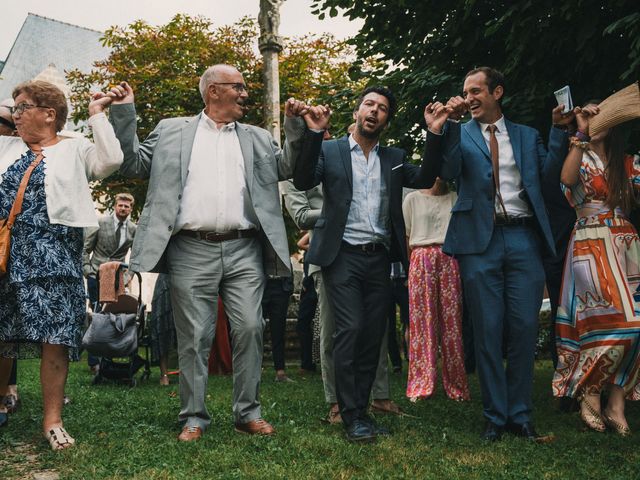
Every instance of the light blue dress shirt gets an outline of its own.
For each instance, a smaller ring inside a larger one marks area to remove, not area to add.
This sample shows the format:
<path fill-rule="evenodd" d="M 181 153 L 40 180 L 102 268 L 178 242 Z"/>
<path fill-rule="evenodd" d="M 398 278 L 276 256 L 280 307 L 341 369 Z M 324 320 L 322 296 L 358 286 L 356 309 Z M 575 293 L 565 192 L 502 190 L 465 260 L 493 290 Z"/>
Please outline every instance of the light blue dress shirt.
<path fill-rule="evenodd" d="M 379 143 L 370 151 L 368 161 L 362 149 L 353 138 L 349 135 L 353 181 L 353 193 L 344 233 L 343 240 L 350 244 L 355 245 L 370 243 L 382 243 L 390 249 L 390 234 L 389 201 L 388 188 L 382 177 L 380 159 L 378 154 L 379 148 Z"/>

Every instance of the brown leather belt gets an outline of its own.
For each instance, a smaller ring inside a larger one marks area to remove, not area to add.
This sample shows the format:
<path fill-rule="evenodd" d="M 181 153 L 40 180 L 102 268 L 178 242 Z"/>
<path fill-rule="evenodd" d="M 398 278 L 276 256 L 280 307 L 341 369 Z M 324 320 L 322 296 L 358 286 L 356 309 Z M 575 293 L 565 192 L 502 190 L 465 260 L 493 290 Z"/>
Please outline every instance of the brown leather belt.
<path fill-rule="evenodd" d="M 246 229 L 244 230 L 232 230 L 224 232 L 201 231 L 191 230 L 180 230 L 177 234 L 183 235 L 213 243 L 237 239 L 248 238 L 254 238 L 258 236 L 258 230 L 254 229 Z"/>

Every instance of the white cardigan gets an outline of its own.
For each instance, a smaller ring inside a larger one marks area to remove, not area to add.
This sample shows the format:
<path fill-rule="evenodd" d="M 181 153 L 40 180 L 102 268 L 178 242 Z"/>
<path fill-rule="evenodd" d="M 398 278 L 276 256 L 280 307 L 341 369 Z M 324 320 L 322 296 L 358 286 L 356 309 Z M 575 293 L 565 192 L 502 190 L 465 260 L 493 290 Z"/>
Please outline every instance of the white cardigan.
<path fill-rule="evenodd" d="M 90 117 L 88 122 L 93 132 L 93 143 L 85 138 L 76 138 L 64 139 L 54 145 L 43 148 L 45 175 L 45 196 L 50 223 L 78 227 L 98 226 L 97 218 L 88 181 L 102 179 L 117 171 L 123 160 L 123 154 L 112 127 L 103 112 Z M 12 137 L 0 136 L 0 185 L 2 181 L 2 176 L 12 164 L 28 151 L 28 147 L 20 137 Z"/>

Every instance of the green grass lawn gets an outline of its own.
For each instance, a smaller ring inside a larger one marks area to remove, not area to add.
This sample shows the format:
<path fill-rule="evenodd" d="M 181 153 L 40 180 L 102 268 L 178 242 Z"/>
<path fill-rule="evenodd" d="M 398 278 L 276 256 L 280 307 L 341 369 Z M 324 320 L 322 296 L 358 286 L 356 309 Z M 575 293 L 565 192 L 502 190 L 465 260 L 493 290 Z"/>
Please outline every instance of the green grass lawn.
<path fill-rule="evenodd" d="M 393 398 L 415 418 L 378 416 L 379 422 L 392 430 L 393 435 L 373 445 L 351 445 L 344 440 L 342 427 L 323 424 L 320 419 L 326 414 L 320 375 L 302 377 L 292 374 L 297 383 L 275 383 L 273 369 L 265 368 L 262 387 L 263 416 L 277 428 L 277 435 L 269 438 L 258 438 L 234 432 L 230 405 L 231 377 L 210 377 L 208 406 L 212 414 L 212 425 L 200 442 L 185 444 L 176 442 L 178 405 L 177 386 L 159 387 L 157 368 L 150 380 L 134 388 L 112 384 L 93 386 L 85 362 L 72 364 L 67 391 L 73 402 L 64 411 L 65 425 L 78 442 L 75 448 L 59 453 L 51 452 L 40 433 L 41 411 L 37 360 L 20 362 L 19 379 L 23 408 L 10 419 L 9 427 L 0 431 L 0 479 L 33 478 L 33 472 L 56 471 L 62 479 L 124 479 L 297 478 L 526 479 L 640 479 L 640 406 L 630 403 L 626 413 L 635 434 L 625 440 L 611 433 L 601 434 L 581 431 L 577 414 L 560 413 L 555 407 L 550 394 L 551 365 L 548 361 L 537 362 L 535 381 L 535 419 L 538 432 L 556 434 L 556 442 L 538 445 L 510 436 L 497 444 L 485 445 L 479 439 L 482 423 L 478 383 L 475 374 L 470 377 L 473 402 L 460 404 L 447 400 L 440 386 L 434 398 L 413 404 L 404 397 L 405 374 L 392 376 Z"/>

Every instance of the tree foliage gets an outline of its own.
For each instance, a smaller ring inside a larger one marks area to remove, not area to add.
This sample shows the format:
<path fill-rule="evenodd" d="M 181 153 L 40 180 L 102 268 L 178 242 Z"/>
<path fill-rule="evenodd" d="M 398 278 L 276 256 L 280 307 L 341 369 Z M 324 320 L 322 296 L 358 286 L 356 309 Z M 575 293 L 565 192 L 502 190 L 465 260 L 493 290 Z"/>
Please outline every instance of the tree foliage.
<path fill-rule="evenodd" d="M 263 93 L 262 60 L 257 48 L 258 28 L 255 19 L 246 17 L 233 24 L 214 29 L 207 18 L 176 15 L 168 24 L 160 26 L 152 26 L 141 20 L 124 27 L 112 27 L 104 33 L 103 44 L 111 49 L 109 57 L 96 63 L 90 72 L 72 71 L 66 74 L 72 90 L 73 121 L 86 120 L 89 92 L 125 80 L 131 84 L 135 92 L 138 118 L 138 135 L 143 139 L 162 118 L 196 115 L 204 107 L 198 88 L 199 77 L 209 65 L 227 63 L 236 66 L 243 73 L 250 94 L 249 103 L 250 109 L 243 121 L 257 126 L 263 123 L 262 107 Z M 350 92 L 359 88 L 363 82 L 351 80 L 348 73 L 353 57 L 353 48 L 327 34 L 285 39 L 285 47 L 280 56 L 281 103 L 290 96 L 318 103 L 339 103 L 339 99 L 350 97 Z M 120 191 L 130 191 L 136 198 L 136 214 L 141 210 L 146 194 L 147 182 L 127 179 L 116 174 L 94 185 L 93 196 L 106 208 L 112 207 L 113 195 Z M 344 131 L 350 120 L 337 115 L 333 127 L 337 131 Z"/>
<path fill-rule="evenodd" d="M 340 7 L 350 19 L 364 18 L 364 25 L 352 41 L 360 58 L 376 58 L 383 62 L 383 67 L 366 73 L 370 79 L 386 83 L 397 93 L 401 107 L 389 133 L 393 140 L 408 149 L 414 148 L 420 132 L 423 106 L 432 99 L 447 100 L 450 96 L 460 94 L 464 73 L 477 66 L 488 65 L 502 70 L 506 77 L 504 108 L 507 115 L 514 120 L 534 126 L 544 133 L 550 125 L 550 110 L 554 105 L 553 91 L 567 84 L 571 87 L 574 103 L 578 104 L 595 97 L 603 98 L 638 79 L 640 67 L 640 17 L 637 0 L 611 0 L 607 2 L 592 0 L 576 0 L 569 2 L 550 0 L 479 1 L 473 0 L 458 0 L 447 2 L 431 0 L 313 0 L 313 6 L 320 17 L 337 15 Z"/>

